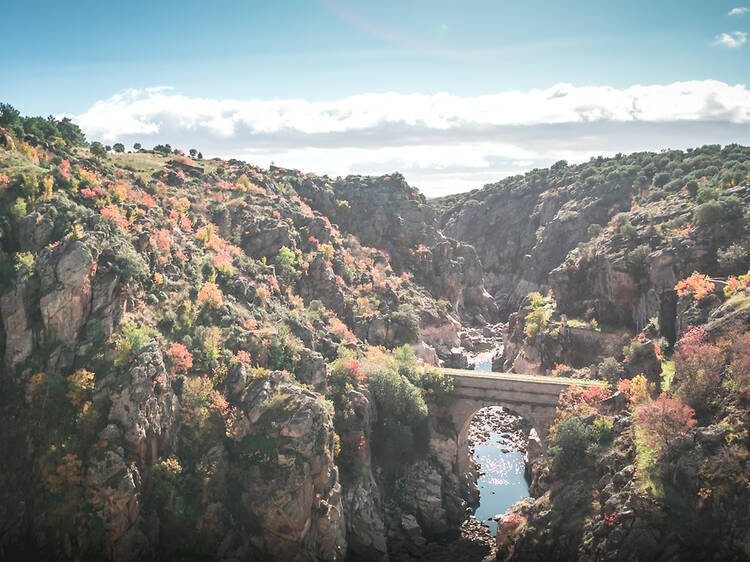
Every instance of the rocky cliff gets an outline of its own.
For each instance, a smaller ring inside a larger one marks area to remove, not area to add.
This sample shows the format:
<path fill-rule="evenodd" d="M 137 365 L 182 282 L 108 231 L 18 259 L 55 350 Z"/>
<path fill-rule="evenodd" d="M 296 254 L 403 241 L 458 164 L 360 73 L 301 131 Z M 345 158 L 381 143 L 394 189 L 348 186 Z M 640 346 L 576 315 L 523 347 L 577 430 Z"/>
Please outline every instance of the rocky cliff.
<path fill-rule="evenodd" d="M 456 528 L 467 512 L 453 472 L 450 428 L 430 426 L 425 402 L 446 394 L 439 376 L 423 379 L 409 344 L 433 364 L 460 344 L 461 322 L 481 323 L 496 312 L 483 287 L 481 269 L 473 250 L 441 235 L 432 208 L 400 178 L 331 180 L 280 169 L 264 170 L 239 161 L 195 160 L 162 150 L 94 156 L 79 139 L 68 142 L 3 131 L 8 139 L 0 150 L 0 354 L 2 358 L 1 447 L 4 460 L 0 552 L 5 557 L 132 560 L 150 558 L 342 560 L 348 555 L 382 560 L 395 553 L 417 553 L 427 540 Z M 387 446 L 390 430 L 413 443 L 412 422 L 433 446 L 399 459 Z M 371 379 L 355 376 L 366 354 L 380 354 Z M 353 378 L 343 385 L 330 368 L 348 360 Z M 411 406 L 415 419 L 392 407 L 398 399 Z M 388 212 L 376 210 L 386 199 Z"/>

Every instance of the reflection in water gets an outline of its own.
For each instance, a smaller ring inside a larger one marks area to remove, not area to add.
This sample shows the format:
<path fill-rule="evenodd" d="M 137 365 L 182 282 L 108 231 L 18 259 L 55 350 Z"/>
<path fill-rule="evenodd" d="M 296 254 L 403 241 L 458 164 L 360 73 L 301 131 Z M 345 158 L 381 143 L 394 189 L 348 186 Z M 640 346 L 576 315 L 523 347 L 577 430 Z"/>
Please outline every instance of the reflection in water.
<path fill-rule="evenodd" d="M 524 478 L 524 466 L 523 453 L 516 450 L 509 450 L 508 433 L 491 432 L 488 440 L 480 444 L 476 444 L 474 450 L 474 459 L 480 466 L 480 472 L 485 473 L 477 479 L 480 492 L 480 503 L 475 513 L 476 518 L 489 526 L 492 535 L 496 535 L 497 525 L 494 520 L 487 521 L 495 515 L 504 513 L 513 503 L 529 495 L 528 486 Z M 502 411 L 502 408 L 494 407 L 494 410 Z"/>

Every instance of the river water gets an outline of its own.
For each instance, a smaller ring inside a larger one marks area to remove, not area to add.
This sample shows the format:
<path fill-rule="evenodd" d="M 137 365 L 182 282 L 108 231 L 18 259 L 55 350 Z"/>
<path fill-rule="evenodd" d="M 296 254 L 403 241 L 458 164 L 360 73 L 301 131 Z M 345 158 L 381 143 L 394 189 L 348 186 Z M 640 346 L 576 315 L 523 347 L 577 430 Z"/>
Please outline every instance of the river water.
<path fill-rule="evenodd" d="M 493 424 L 485 422 L 483 427 L 489 431 L 489 438 L 474 445 L 474 459 L 479 465 L 479 477 L 477 482 L 480 493 L 480 501 L 475 513 L 476 519 L 489 526 L 492 537 L 496 534 L 497 524 L 494 520 L 495 514 L 502 514 L 517 501 L 529 495 L 528 486 L 524 477 L 524 466 L 523 452 L 515 449 L 510 433 L 493 430 Z M 492 371 L 492 351 L 475 357 L 474 370 L 481 371 Z M 492 407 L 495 412 L 502 413 L 504 408 Z"/>

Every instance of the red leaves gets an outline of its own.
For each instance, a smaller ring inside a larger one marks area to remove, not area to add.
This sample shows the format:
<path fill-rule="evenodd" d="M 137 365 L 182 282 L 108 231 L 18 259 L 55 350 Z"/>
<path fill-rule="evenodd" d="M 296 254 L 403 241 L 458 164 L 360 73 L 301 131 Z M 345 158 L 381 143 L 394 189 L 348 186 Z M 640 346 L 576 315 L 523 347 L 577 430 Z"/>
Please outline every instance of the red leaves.
<path fill-rule="evenodd" d="M 192 355 L 185 346 L 179 343 L 174 342 L 170 344 L 167 350 L 167 354 L 174 368 L 175 372 L 185 374 L 193 365 L 193 359 Z"/>
<path fill-rule="evenodd" d="M 680 398 L 670 398 L 663 392 L 654 402 L 640 406 L 636 412 L 636 419 L 644 431 L 647 444 L 657 447 L 665 446 L 674 438 L 685 433 L 697 423 L 694 410 L 683 403 Z"/>

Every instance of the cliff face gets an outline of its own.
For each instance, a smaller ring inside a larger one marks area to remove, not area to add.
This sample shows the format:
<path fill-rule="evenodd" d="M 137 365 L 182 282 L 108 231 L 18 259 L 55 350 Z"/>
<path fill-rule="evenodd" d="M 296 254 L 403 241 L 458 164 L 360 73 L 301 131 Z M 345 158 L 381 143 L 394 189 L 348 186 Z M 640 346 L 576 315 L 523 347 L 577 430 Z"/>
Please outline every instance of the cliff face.
<path fill-rule="evenodd" d="M 441 218 L 445 234 L 474 247 L 483 266 L 486 287 L 494 297 L 501 311 L 506 315 L 516 309 L 526 294 L 547 285 L 549 272 L 561 263 L 570 250 L 586 238 L 586 230 L 590 224 L 605 224 L 613 213 L 628 209 L 632 187 L 611 182 L 589 187 L 578 186 L 565 174 L 567 167 L 521 179 L 514 178 L 472 193 L 444 212 Z"/>
<path fill-rule="evenodd" d="M 408 185 L 399 173 L 376 178 L 356 176 L 336 180 L 309 178 L 293 182 L 294 187 L 309 200 L 312 207 L 327 215 L 346 233 L 354 234 L 361 242 L 387 251 L 396 273 L 407 272 L 413 275 L 416 282 L 426 287 L 436 299 L 444 299 L 470 321 L 479 324 L 493 321 L 496 315 L 496 307 L 489 294 L 485 291 L 481 265 L 473 248 L 447 237 L 441 232 L 435 211 L 426 201 L 423 195 Z"/>
<path fill-rule="evenodd" d="M 573 167 L 562 161 L 552 167 L 509 178 L 470 193 L 434 201 L 445 234 L 474 247 L 485 271 L 485 284 L 505 316 L 516 311 L 526 294 L 552 286 L 564 312 L 579 314 L 592 306 L 604 322 L 642 327 L 650 316 L 658 315 L 663 302 L 656 303 L 652 293 L 663 293 L 694 269 L 726 274 L 717 261 L 717 250 L 743 240 L 742 206 L 746 204 L 745 190 L 739 187 L 747 183 L 747 148 L 730 145 L 724 148 L 709 146 L 685 152 L 640 153 L 606 159 L 601 157 Z M 596 257 L 575 276 L 575 266 L 565 269 L 566 257 L 571 263 L 594 250 Z M 631 252 L 645 243 L 649 256 L 646 264 L 634 263 L 643 257 Z M 719 228 L 717 221 L 726 223 L 726 229 Z M 582 244 L 578 254 L 568 255 Z"/>

